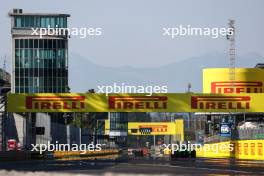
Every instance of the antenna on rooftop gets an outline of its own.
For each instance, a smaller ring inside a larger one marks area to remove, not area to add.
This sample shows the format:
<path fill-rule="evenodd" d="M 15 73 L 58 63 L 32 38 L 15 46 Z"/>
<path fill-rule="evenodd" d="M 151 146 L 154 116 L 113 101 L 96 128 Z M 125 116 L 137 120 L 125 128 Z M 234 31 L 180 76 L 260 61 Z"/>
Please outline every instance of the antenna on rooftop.
<path fill-rule="evenodd" d="M 229 19 L 228 25 L 229 31 L 228 29 L 229 33 L 227 35 L 227 39 L 229 42 L 229 80 L 233 86 L 236 78 L 235 77 L 236 58 L 235 57 L 235 20 Z"/>

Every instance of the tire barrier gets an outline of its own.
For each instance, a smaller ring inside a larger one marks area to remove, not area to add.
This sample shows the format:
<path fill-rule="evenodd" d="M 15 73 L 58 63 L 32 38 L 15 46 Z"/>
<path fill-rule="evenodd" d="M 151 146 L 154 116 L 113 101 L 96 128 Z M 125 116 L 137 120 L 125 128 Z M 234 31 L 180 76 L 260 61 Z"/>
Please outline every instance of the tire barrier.
<path fill-rule="evenodd" d="M 182 158 L 196 158 L 196 151 L 194 150 L 192 151 L 176 151 L 173 153 L 171 153 L 171 159 Z"/>
<path fill-rule="evenodd" d="M 143 151 L 144 150 L 134 150 L 133 153 L 134 156 L 137 157 L 143 157 L 144 156 Z"/>

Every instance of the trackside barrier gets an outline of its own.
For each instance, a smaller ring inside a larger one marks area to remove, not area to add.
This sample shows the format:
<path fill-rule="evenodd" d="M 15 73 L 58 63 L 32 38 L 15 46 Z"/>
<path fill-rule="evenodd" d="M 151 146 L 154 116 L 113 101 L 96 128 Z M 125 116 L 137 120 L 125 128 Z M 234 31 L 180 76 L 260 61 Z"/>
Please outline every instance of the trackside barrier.
<path fill-rule="evenodd" d="M 171 158 L 172 160 L 176 158 L 195 158 L 196 156 L 196 151 L 194 150 L 192 151 L 176 151 L 172 154 L 171 152 Z"/>
<path fill-rule="evenodd" d="M 232 152 L 231 153 L 228 147 L 231 143 L 231 141 L 226 141 L 228 142 L 221 142 L 217 143 L 205 144 L 202 148 L 198 148 L 196 151 L 196 157 L 200 157 L 217 158 L 231 158 Z"/>
<path fill-rule="evenodd" d="M 238 159 L 259 160 L 264 160 L 264 140 L 240 140 L 236 141 L 231 141 L 216 143 L 207 144 L 206 143 L 207 147 L 203 147 L 199 150 L 196 151 L 196 157 L 220 158 L 234 158 Z M 231 143 L 233 146 L 233 151 L 229 151 L 229 147 L 224 147 L 222 146 L 226 146 L 230 145 Z"/>
<path fill-rule="evenodd" d="M 41 154 L 39 152 L 21 151 L 14 151 L 0 152 L 0 162 L 13 161 L 19 161 L 34 160 L 53 159 L 102 159 L 117 159 L 120 155 L 120 151 L 117 149 L 105 149 L 101 151 L 88 151 L 84 154 L 80 154 L 83 152 L 79 151 L 68 151 L 64 152 L 62 151 L 48 152 Z"/>
<path fill-rule="evenodd" d="M 235 144 L 235 158 L 239 159 L 243 159 L 260 160 L 264 160 L 264 140 L 243 140 L 241 141 L 236 141 Z"/>
<path fill-rule="evenodd" d="M 36 160 L 45 159 L 46 154 L 40 154 L 39 152 L 23 151 L 3 151 L 5 152 L 0 152 L 0 162 L 5 161 L 19 161 L 32 160 Z"/>
<path fill-rule="evenodd" d="M 32 158 L 32 154 L 30 152 L 14 151 L 7 151 L 3 152 L 0 152 L 0 162 L 11 161 L 19 161 L 30 160 Z"/>
<path fill-rule="evenodd" d="M 103 158 L 107 159 L 108 157 L 109 159 L 113 158 L 113 156 L 115 157 L 120 154 L 120 151 L 117 149 L 103 149 L 105 150 L 97 151 L 86 151 L 86 153 L 85 154 L 81 154 L 84 152 L 80 151 L 54 151 L 54 153 L 53 155 L 55 159 L 75 158 L 77 157 L 77 158 L 81 157 L 82 158 L 86 157 Z"/>

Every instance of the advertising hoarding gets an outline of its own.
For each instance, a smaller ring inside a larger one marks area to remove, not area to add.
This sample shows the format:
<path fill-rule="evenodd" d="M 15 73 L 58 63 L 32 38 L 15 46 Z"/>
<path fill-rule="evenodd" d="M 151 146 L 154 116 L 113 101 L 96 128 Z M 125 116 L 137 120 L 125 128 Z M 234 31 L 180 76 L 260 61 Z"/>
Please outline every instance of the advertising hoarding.
<path fill-rule="evenodd" d="M 264 89 L 264 69 L 254 68 L 236 68 L 235 71 L 235 81 L 230 81 L 229 76 L 229 69 L 227 68 L 209 68 L 203 70 L 203 93 L 219 93 L 230 94 L 251 93 L 263 93 Z"/>
<path fill-rule="evenodd" d="M 154 94 L 151 96 L 147 96 L 144 94 L 112 94 L 108 96 L 104 94 L 88 93 L 61 93 L 53 94 L 9 94 L 8 97 L 7 108 L 8 112 L 264 112 L 264 106 L 263 101 L 264 97 L 264 93 L 252 94 L 202 94 L 180 93 Z"/>

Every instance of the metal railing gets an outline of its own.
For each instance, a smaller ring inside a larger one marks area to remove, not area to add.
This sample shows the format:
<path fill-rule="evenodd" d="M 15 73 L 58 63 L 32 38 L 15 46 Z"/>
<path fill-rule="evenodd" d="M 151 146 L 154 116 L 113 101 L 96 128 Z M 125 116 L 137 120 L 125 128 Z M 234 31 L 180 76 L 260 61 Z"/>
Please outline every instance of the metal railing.
<path fill-rule="evenodd" d="M 234 134 L 234 139 L 241 140 L 245 140 L 260 139 L 264 139 L 264 129 L 263 127 L 261 128 L 251 128 L 237 129 Z"/>
<path fill-rule="evenodd" d="M 261 128 L 251 128 L 237 129 L 233 131 L 231 137 L 223 137 L 218 135 L 214 135 L 210 136 L 204 138 L 204 143 L 210 143 L 221 142 L 228 141 L 232 139 L 233 140 L 248 140 L 263 139 L 264 141 L 264 129 L 263 127 Z"/>

